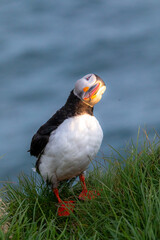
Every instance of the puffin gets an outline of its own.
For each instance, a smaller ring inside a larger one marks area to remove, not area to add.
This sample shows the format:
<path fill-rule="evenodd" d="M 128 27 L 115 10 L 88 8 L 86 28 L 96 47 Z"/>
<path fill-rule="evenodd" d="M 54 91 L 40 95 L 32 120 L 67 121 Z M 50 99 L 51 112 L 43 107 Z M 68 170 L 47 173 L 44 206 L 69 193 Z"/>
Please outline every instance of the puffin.
<path fill-rule="evenodd" d="M 79 196 L 79 199 L 84 200 L 94 198 L 96 191 L 88 191 L 86 186 L 84 173 L 90 163 L 95 157 L 98 152 L 102 142 L 103 136 L 103 131 L 97 119 L 93 114 L 94 106 L 96 104 L 101 100 L 102 96 L 106 89 L 106 86 L 103 80 L 97 74 L 88 74 L 76 81 L 74 89 L 71 92 L 64 106 L 59 109 L 50 119 L 39 128 L 32 138 L 29 153 L 37 158 L 36 165 L 36 171 L 41 175 L 44 180 L 50 184 L 55 195 L 58 201 L 58 216 L 68 216 L 74 210 L 74 201 L 63 201 L 60 197 L 58 187 L 59 182 L 79 176 L 82 188 L 82 191 Z"/>

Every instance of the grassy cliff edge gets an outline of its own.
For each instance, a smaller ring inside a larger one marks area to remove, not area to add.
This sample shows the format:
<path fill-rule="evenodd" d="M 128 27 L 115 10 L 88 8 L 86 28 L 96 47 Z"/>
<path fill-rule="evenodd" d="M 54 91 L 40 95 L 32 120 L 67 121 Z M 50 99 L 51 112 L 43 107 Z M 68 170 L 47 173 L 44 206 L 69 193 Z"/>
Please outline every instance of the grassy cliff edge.
<path fill-rule="evenodd" d="M 3 213 L 0 211 L 0 239 L 32 240 L 49 239 L 129 239 L 156 239 L 160 239 L 160 153 L 159 142 L 150 143 L 147 139 L 138 152 L 138 144 L 130 146 L 128 150 L 125 158 L 117 152 L 116 157 L 113 156 L 109 159 L 104 157 L 103 162 L 101 159 L 101 164 L 94 166 L 94 170 L 87 175 L 86 181 L 87 185 L 90 190 L 95 189 L 99 191 L 100 195 L 98 198 L 85 202 L 78 200 L 78 196 L 82 188 L 79 183 L 73 185 L 69 182 L 62 183 L 60 187 L 61 191 L 60 193 L 63 200 L 71 199 L 76 201 L 75 211 L 68 217 L 57 217 L 57 201 L 52 192 L 35 172 L 29 176 L 22 174 L 19 178 L 18 184 L 7 184 L 0 193 L 0 196 L 3 200 Z M 0 201 L 0 210 L 2 209 L 2 201 Z M 4 226 L 8 229 L 4 232 Z M 4 206 L 6 211 L 4 215 Z"/>

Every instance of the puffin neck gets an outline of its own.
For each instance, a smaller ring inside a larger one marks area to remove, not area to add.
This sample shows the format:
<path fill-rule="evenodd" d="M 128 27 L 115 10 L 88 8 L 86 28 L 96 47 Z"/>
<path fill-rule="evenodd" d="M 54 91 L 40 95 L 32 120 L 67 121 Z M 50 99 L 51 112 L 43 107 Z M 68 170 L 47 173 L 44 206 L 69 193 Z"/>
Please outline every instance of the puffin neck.
<path fill-rule="evenodd" d="M 69 110 L 67 111 L 71 111 L 75 114 L 73 115 L 79 115 L 86 114 L 93 115 L 93 107 L 90 106 L 86 104 L 76 96 L 73 92 L 73 90 L 72 90 L 66 102 L 65 107 L 65 108 Z"/>

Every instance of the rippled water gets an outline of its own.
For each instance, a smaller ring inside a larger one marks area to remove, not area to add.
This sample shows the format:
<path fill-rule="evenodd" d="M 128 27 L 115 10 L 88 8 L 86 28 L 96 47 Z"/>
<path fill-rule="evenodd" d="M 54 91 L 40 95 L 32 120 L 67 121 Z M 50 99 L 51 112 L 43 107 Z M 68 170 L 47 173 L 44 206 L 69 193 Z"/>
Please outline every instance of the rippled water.
<path fill-rule="evenodd" d="M 63 105 L 76 80 L 88 73 L 93 72 L 101 76 L 107 85 L 107 90 L 102 100 L 95 108 L 95 114 L 99 120 L 104 131 L 104 140 L 101 150 L 104 154 L 108 154 L 110 145 L 118 149 L 122 149 L 131 138 L 136 141 L 138 126 L 145 127 L 152 138 L 154 134 L 153 127 L 160 133 L 160 113 L 159 109 L 160 101 L 159 93 L 160 87 L 160 1 L 147 0 L 135 1 L 124 0 L 106 1 L 76 1 L 72 0 L 64 1 L 35 0 L 19 1 L 1 0 L 0 5 L 0 153 L 1 157 L 0 162 L 0 181 L 9 178 L 14 179 L 22 171 L 29 172 L 35 161 L 27 152 L 29 148 L 31 138 L 35 131 L 59 108 Z"/>

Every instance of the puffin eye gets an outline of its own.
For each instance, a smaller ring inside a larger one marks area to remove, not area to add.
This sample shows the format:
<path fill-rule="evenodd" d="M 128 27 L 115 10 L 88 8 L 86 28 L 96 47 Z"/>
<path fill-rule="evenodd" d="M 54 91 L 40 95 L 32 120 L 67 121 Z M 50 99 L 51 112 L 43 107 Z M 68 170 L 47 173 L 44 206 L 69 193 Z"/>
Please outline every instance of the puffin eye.
<path fill-rule="evenodd" d="M 90 79 L 91 75 L 87 77 L 86 78 L 87 81 Z"/>

